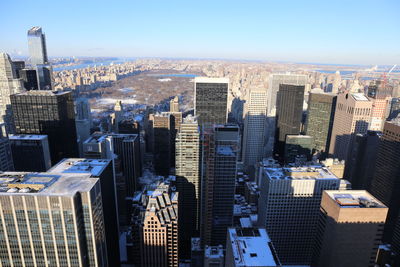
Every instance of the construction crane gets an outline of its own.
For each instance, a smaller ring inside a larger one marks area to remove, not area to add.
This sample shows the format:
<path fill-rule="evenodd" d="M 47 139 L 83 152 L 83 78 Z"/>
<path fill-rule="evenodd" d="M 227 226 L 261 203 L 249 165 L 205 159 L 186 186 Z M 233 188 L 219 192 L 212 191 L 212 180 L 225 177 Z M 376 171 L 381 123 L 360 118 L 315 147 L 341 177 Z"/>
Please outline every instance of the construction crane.
<path fill-rule="evenodd" d="M 388 72 L 384 72 L 384 74 L 380 77 L 383 77 L 383 81 L 382 86 L 384 88 L 386 88 L 387 80 L 388 76 L 397 66 L 397 64 L 395 64 Z"/>

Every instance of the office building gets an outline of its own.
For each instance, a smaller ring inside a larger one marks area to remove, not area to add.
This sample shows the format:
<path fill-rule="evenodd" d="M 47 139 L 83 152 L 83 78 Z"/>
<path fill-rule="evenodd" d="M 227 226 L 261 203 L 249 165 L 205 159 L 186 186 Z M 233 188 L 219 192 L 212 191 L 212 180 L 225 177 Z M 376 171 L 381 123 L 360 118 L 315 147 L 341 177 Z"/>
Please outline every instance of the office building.
<path fill-rule="evenodd" d="M 303 108 L 304 94 L 304 86 L 291 85 L 285 84 L 280 84 L 279 90 L 277 94 L 276 111 L 276 121 L 275 138 L 274 153 L 277 159 L 278 159 L 282 162 L 284 158 L 284 152 L 286 137 L 288 135 L 296 135 L 300 134 L 300 130 L 302 119 Z"/>
<path fill-rule="evenodd" d="M 13 171 L 14 169 L 14 167 L 12 155 L 11 151 L 10 142 L 8 138 L 1 135 L 0 136 L 0 171 Z"/>
<path fill-rule="evenodd" d="M 25 61 L 14 61 L 16 60 L 12 61 L 12 63 L 16 76 L 16 78 L 21 78 L 21 72 L 24 68 L 25 70 Z"/>
<path fill-rule="evenodd" d="M 338 178 L 326 167 L 319 165 L 309 165 L 302 167 L 286 167 L 282 168 L 272 167 L 262 167 L 260 177 L 260 194 L 258 206 L 258 225 L 266 230 L 274 245 L 280 260 L 282 264 L 291 265 L 309 265 L 311 261 L 312 249 L 315 239 L 319 208 L 323 190 L 331 190 L 346 189 L 350 186 L 346 180 L 342 180 Z"/>
<path fill-rule="evenodd" d="M 215 126 L 205 128 L 202 138 L 202 160 L 203 164 L 202 169 L 201 212 L 200 231 L 200 235 L 202 242 L 202 246 L 209 245 L 215 246 L 220 244 L 225 245 L 226 241 L 227 228 L 233 225 L 233 209 L 238 157 L 240 149 L 240 140 L 239 127 L 236 125 L 213 125 Z"/>
<path fill-rule="evenodd" d="M 197 236 L 199 232 L 200 206 L 200 161 L 201 157 L 200 146 L 200 130 L 196 118 L 189 115 L 184 120 L 178 133 L 176 140 L 176 168 L 175 172 L 177 183 L 177 189 L 179 193 L 180 211 L 181 248 L 181 255 L 189 256 L 189 250 L 192 237 Z"/>
<path fill-rule="evenodd" d="M 21 78 L 23 82 L 23 86 L 26 90 L 30 91 L 31 90 L 38 90 L 39 87 L 37 78 L 37 74 L 36 70 L 32 69 L 22 69 L 20 72 L 20 78 Z"/>
<path fill-rule="evenodd" d="M 193 267 L 204 267 L 204 250 L 201 246 L 201 242 L 199 237 L 194 237 L 196 238 L 192 238 L 191 245 L 191 259 L 190 266 Z"/>
<path fill-rule="evenodd" d="M 217 246 L 206 246 L 204 250 L 204 267 L 224 267 L 224 247 L 221 245 Z"/>
<path fill-rule="evenodd" d="M 392 98 L 391 102 L 390 103 L 390 108 L 389 115 L 387 119 L 390 120 L 394 119 L 398 117 L 400 113 L 400 98 Z"/>
<path fill-rule="evenodd" d="M 171 115 L 167 113 L 157 113 L 159 114 L 150 115 L 150 119 L 153 125 L 154 141 L 154 162 L 155 170 L 157 174 L 165 176 L 169 175 L 170 170 L 171 166 L 171 135 L 171 131 L 174 129 L 172 124 Z"/>
<path fill-rule="evenodd" d="M 171 187 L 168 183 L 160 183 L 155 189 L 154 191 L 148 191 L 144 193 L 142 204 L 144 208 L 141 218 L 140 237 L 141 266 L 146 267 L 152 267 L 156 266 L 165 267 L 178 267 L 179 262 L 178 249 L 178 243 L 179 233 L 178 220 L 179 216 L 178 211 L 178 199 L 179 193 L 173 191 Z"/>
<path fill-rule="evenodd" d="M 47 135 L 48 137 L 51 159 L 53 166 L 63 158 L 76 157 L 78 154 L 78 149 L 76 133 L 74 106 L 72 92 L 33 91 L 29 91 L 23 93 L 11 95 L 11 100 L 15 129 L 16 134 L 32 134 Z"/>
<path fill-rule="evenodd" d="M 47 50 L 46 46 L 45 35 L 42 31 L 42 27 L 32 27 L 28 32 L 28 44 L 30 60 L 30 63 L 34 66 L 42 64 L 48 64 Z"/>
<path fill-rule="evenodd" d="M 309 94 L 308 105 L 307 117 L 305 127 L 305 134 L 313 137 L 315 144 L 315 148 L 322 158 L 326 158 L 329 150 L 336 105 L 337 96 L 333 94 L 325 93 L 314 90 Z"/>
<path fill-rule="evenodd" d="M 381 241 L 384 224 L 388 210 L 388 208 L 365 190 L 344 190 L 332 191 L 328 190 L 323 192 L 321 203 L 318 227 L 318 232 L 315 244 L 315 249 L 312 266 L 340 267 L 374 267 L 379 244 Z"/>
<path fill-rule="evenodd" d="M 392 251 L 394 254 L 394 261 L 398 266 L 400 263 L 400 216 L 399 216 L 396 221 L 396 225 L 395 225 L 391 242 L 391 247 Z M 397 265 L 393 265 L 395 266 Z"/>
<path fill-rule="evenodd" d="M 122 101 L 117 101 L 114 107 L 114 111 L 111 115 L 111 123 L 112 131 L 115 133 L 119 133 L 119 128 L 118 128 L 120 123 L 123 119 L 124 118 L 123 113 L 124 113 L 123 108 Z"/>
<path fill-rule="evenodd" d="M 334 121 L 330 145 L 329 153 L 341 160 L 347 160 L 350 149 L 353 143 L 354 137 L 357 133 L 364 134 L 367 132 L 371 116 L 372 102 L 365 96 L 361 93 L 342 93 L 338 95 Z"/>
<path fill-rule="evenodd" d="M 2 236 L 0 240 L 0 265 L 6 266 L 107 266 L 107 252 L 102 205 L 102 196 L 99 179 L 93 179 L 85 174 L 60 174 L 38 173 L 7 172 L 0 174 L 0 229 Z"/>
<path fill-rule="evenodd" d="M 382 131 L 387 115 L 387 112 L 390 105 L 390 101 L 391 97 L 389 96 L 385 96 L 387 97 L 381 96 L 383 97 L 377 97 L 375 98 L 371 97 L 370 99 L 372 103 L 371 114 L 371 116 L 369 124 L 369 130 L 376 131 Z"/>
<path fill-rule="evenodd" d="M 91 131 L 91 112 L 90 105 L 87 98 L 78 98 L 75 102 L 75 114 L 76 119 L 75 119 L 77 134 L 77 140 L 79 148 L 79 154 L 82 158 L 83 156 L 83 145 L 84 141 L 88 139 L 90 137 Z"/>
<path fill-rule="evenodd" d="M 265 229 L 261 228 L 252 228 L 228 228 L 228 234 L 226 248 L 225 267 L 276 267 L 281 266 L 273 245 Z"/>
<path fill-rule="evenodd" d="M 87 98 L 81 97 L 77 99 L 75 103 L 76 117 L 77 120 L 91 120 L 91 111 L 90 104 Z"/>
<path fill-rule="evenodd" d="M 170 112 L 180 112 L 179 105 L 179 98 L 180 97 L 176 96 L 174 98 L 170 100 Z"/>
<path fill-rule="evenodd" d="M 368 190 L 370 187 L 372 178 L 375 171 L 375 165 L 377 154 L 378 148 L 382 134 L 381 132 L 371 131 L 367 131 L 367 134 L 357 134 L 354 139 L 353 144 L 350 150 L 348 159 L 346 163 L 345 177 L 350 181 L 352 185 L 352 189 L 361 190 L 361 189 Z"/>
<path fill-rule="evenodd" d="M 267 103 L 267 91 L 264 87 L 263 89 L 251 89 L 247 100 L 245 104 L 244 117 L 244 128 L 243 139 L 242 156 L 242 160 L 246 166 L 252 166 L 263 158 L 266 127 Z"/>
<path fill-rule="evenodd" d="M 284 161 L 286 164 L 291 163 L 295 163 L 297 158 L 302 157 L 303 157 L 305 161 L 311 161 L 313 154 L 315 145 L 313 136 L 303 135 L 287 135 L 286 137 L 284 155 Z"/>
<path fill-rule="evenodd" d="M 400 186 L 398 177 L 400 177 L 400 170 L 399 166 L 400 158 L 400 122 L 398 119 L 390 122 L 385 122 L 383 132 L 377 152 L 376 161 L 375 172 L 373 176 L 369 192 L 373 195 L 389 208 L 389 210 L 384 232 L 384 241 L 389 243 L 393 235 L 393 230 L 397 219 L 400 214 Z"/>
<path fill-rule="evenodd" d="M 22 80 L 17 78 L 13 64 L 8 54 L 0 53 L 0 91 L 1 95 L 0 100 L 0 124 L 5 123 L 7 132 L 12 134 L 12 118 L 10 114 L 10 95 L 22 92 L 23 90 L 23 84 Z"/>
<path fill-rule="evenodd" d="M 223 124 L 227 122 L 227 107 L 229 84 L 229 78 L 216 78 L 200 77 L 196 77 L 194 82 L 195 86 L 194 91 L 194 106 L 195 108 L 194 113 L 198 120 L 200 127 L 207 123 L 208 124 Z"/>
<path fill-rule="evenodd" d="M 182 112 L 179 112 L 179 99 L 176 95 L 176 97 L 170 101 L 170 111 L 168 112 L 163 112 L 163 114 L 170 115 L 170 128 L 171 126 L 170 132 L 170 136 L 171 140 L 170 143 L 171 149 L 171 153 L 170 157 L 171 159 L 171 167 L 175 167 L 175 155 L 176 151 L 175 143 L 176 137 L 178 133 L 180 130 L 182 122 Z"/>
<path fill-rule="evenodd" d="M 9 140 L 13 159 L 14 167 L 14 171 L 44 172 L 51 168 L 51 160 L 47 135 L 21 135 L 9 135 Z"/>
<path fill-rule="evenodd" d="M 139 134 L 141 130 L 140 122 L 133 119 L 124 119 L 119 123 L 118 130 L 119 130 L 118 133 L 121 134 Z"/>
<path fill-rule="evenodd" d="M 48 174 L 63 175 L 69 175 L 73 176 L 83 174 L 92 179 L 99 180 L 101 192 L 102 205 L 101 209 L 104 216 L 104 222 L 105 236 L 107 247 L 107 258 L 108 266 L 119 266 L 119 241 L 118 218 L 116 197 L 115 184 L 112 168 L 112 164 L 110 160 L 106 159 L 95 160 L 95 159 L 68 158 L 63 160 L 53 167 L 47 172 Z"/>

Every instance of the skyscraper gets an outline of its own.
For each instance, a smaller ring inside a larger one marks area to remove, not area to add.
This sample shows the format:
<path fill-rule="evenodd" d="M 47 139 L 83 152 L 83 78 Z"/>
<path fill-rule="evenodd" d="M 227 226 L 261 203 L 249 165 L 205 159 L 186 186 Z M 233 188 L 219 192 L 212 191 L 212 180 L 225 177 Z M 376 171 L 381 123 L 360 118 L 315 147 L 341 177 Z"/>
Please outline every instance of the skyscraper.
<path fill-rule="evenodd" d="M 105 235 L 100 184 L 98 179 L 90 179 L 88 175 L 82 174 L 60 174 L 7 172 L 0 174 L 0 222 L 0 231 L 3 235 L 0 239 L 0 262 L 2 266 L 45 266 L 49 265 L 60 266 L 107 266 L 107 251 Z"/>
<path fill-rule="evenodd" d="M 391 102 L 390 103 L 390 109 L 389 113 L 388 120 L 391 120 L 397 117 L 400 113 L 400 98 L 392 98 Z"/>
<path fill-rule="evenodd" d="M 13 64 L 8 54 L 0 53 L 0 91 L 1 95 L 0 100 L 0 124 L 5 122 L 8 133 L 12 133 L 12 118 L 10 114 L 10 95 L 22 92 L 23 90 L 23 83 L 21 79 L 17 79 L 17 77 L 14 69 Z"/>
<path fill-rule="evenodd" d="M 275 138 L 274 153 L 281 162 L 284 156 L 284 151 L 286 136 L 289 135 L 296 135 L 300 134 L 300 130 L 302 118 L 303 109 L 304 93 L 304 86 L 291 85 L 285 84 L 280 84 L 279 90 L 277 94 L 276 111 L 276 121 Z"/>
<path fill-rule="evenodd" d="M 169 173 L 171 166 L 171 131 L 174 130 L 170 114 L 166 113 L 160 113 L 158 114 L 150 115 L 153 123 L 154 141 L 154 161 L 155 171 L 159 174 L 165 176 L 169 175 Z"/>
<path fill-rule="evenodd" d="M 178 221 L 179 216 L 178 209 L 178 199 L 179 193 L 173 191 L 169 184 L 162 182 L 153 191 L 144 193 L 142 199 L 143 210 L 138 222 L 140 225 L 139 229 L 141 258 L 141 266 L 146 267 L 152 267 L 156 266 L 165 267 L 178 267 L 179 262 L 178 247 L 179 230 Z"/>
<path fill-rule="evenodd" d="M 206 123 L 211 124 L 223 124 L 227 122 L 227 107 L 229 84 L 229 79 L 225 78 L 217 78 L 199 77 L 195 77 L 194 100 L 194 104 L 195 108 L 194 112 L 198 119 L 199 125 L 202 126 Z"/>
<path fill-rule="evenodd" d="M 101 159 L 97 160 L 91 159 L 68 158 L 63 160 L 53 167 L 47 172 L 49 174 L 75 176 L 84 175 L 89 178 L 94 179 L 100 183 L 102 206 L 100 208 L 104 218 L 104 222 L 105 236 L 107 248 L 106 252 L 107 254 L 107 266 L 118 266 L 120 254 L 119 251 L 119 239 L 117 205 L 116 200 L 115 183 L 113 174 L 111 161 L 107 159 Z"/>
<path fill-rule="evenodd" d="M 39 64 L 48 64 L 47 50 L 46 47 L 45 35 L 46 34 L 42 33 L 42 28 L 40 27 L 35 26 L 28 30 L 28 44 L 30 59 L 31 65 L 35 66 Z"/>
<path fill-rule="evenodd" d="M 11 150 L 10 143 L 8 138 L 3 136 L 0 133 L 0 171 L 13 171 L 14 169 L 13 160 Z"/>
<path fill-rule="evenodd" d="M 11 150 L 13 158 L 14 167 L 14 171 L 44 172 L 51 168 L 51 160 L 47 135 L 10 135 L 9 137 Z"/>
<path fill-rule="evenodd" d="M 201 226 L 200 233 L 202 241 L 202 245 L 217 245 L 221 244 L 225 245 L 226 240 L 227 228 L 233 225 L 233 209 L 237 168 L 237 162 L 240 149 L 240 142 L 239 127 L 235 125 L 214 125 L 204 129 L 202 144 L 202 160 L 203 164 L 202 169 Z"/>
<path fill-rule="evenodd" d="M 337 178 L 328 168 L 318 165 L 311 166 L 282 168 L 262 168 L 260 178 L 260 190 L 258 220 L 259 227 L 265 227 L 275 247 L 280 260 L 282 264 L 291 265 L 310 265 L 312 252 L 318 219 L 318 213 L 323 190 L 330 190 L 345 189 L 350 185 L 347 181 Z"/>
<path fill-rule="evenodd" d="M 45 36 L 43 32 L 41 27 L 34 26 L 28 32 L 28 44 L 31 66 L 36 70 L 38 87 L 39 90 L 52 90 L 52 68 L 48 60 L 47 53 Z"/>
<path fill-rule="evenodd" d="M 89 138 L 90 137 L 91 121 L 91 114 L 90 105 L 87 98 L 79 98 L 75 101 L 75 105 L 76 121 L 75 119 L 77 134 L 79 150 L 79 154 L 82 158 L 83 156 L 83 142 Z"/>
<path fill-rule="evenodd" d="M 344 190 L 332 191 L 328 190 L 323 192 L 321 203 L 318 227 L 318 232 L 314 250 L 313 262 L 312 266 L 340 267 L 374 267 L 379 244 L 381 240 L 384 224 L 388 210 L 386 206 L 376 199 L 365 190 Z"/>
<path fill-rule="evenodd" d="M 357 133 L 364 134 L 367 132 L 371 114 L 372 102 L 365 96 L 361 93 L 342 93 L 338 95 L 331 139 L 329 153 L 342 160 L 347 160 L 350 148 L 352 145 L 354 137 Z"/>
<path fill-rule="evenodd" d="M 315 144 L 315 148 L 321 155 L 324 159 L 327 156 L 329 149 L 331 138 L 333 124 L 335 113 L 337 96 L 333 94 L 320 92 L 314 90 L 309 94 L 308 107 L 307 118 L 305 126 L 305 134 L 313 137 Z"/>
<path fill-rule="evenodd" d="M 180 97 L 176 96 L 174 98 L 170 100 L 170 112 L 180 112 L 179 107 L 179 98 Z"/>
<path fill-rule="evenodd" d="M 400 214 L 400 182 L 399 184 L 400 170 L 399 166 L 400 158 L 400 120 L 394 120 L 396 121 L 385 122 L 383 132 L 377 153 L 375 171 L 371 184 L 370 192 L 378 199 L 389 208 L 388 215 L 385 226 L 384 235 L 384 241 L 389 243 L 393 235 L 393 230 L 397 219 Z"/>
<path fill-rule="evenodd" d="M 49 140 L 49 145 L 52 163 L 53 165 L 64 158 L 72 157 L 76 157 L 78 154 L 73 97 L 71 92 L 34 91 L 30 91 L 12 95 L 11 99 L 15 130 L 17 134 L 38 134 L 47 135 Z"/>
<path fill-rule="evenodd" d="M 244 119 L 244 126 L 243 145 L 242 154 L 243 158 L 242 160 L 246 166 L 251 166 L 260 161 L 263 157 L 265 137 L 266 126 L 267 104 L 267 92 L 265 88 L 260 89 L 251 89 L 247 100 L 245 104 Z"/>
<path fill-rule="evenodd" d="M 311 161 L 315 144 L 313 136 L 303 135 L 287 135 L 286 137 L 284 155 L 284 161 L 286 164 L 291 163 L 295 163 L 297 159 L 302 158 L 301 161 Z"/>
<path fill-rule="evenodd" d="M 198 235 L 200 224 L 200 187 L 201 183 L 200 178 L 200 161 L 201 157 L 200 148 L 200 130 L 196 118 L 188 115 L 184 120 L 181 126 L 181 130 L 178 132 L 176 140 L 176 169 L 175 173 L 177 181 L 177 187 L 180 199 L 180 215 L 181 247 L 180 251 L 182 255 L 189 257 L 191 238 Z"/>

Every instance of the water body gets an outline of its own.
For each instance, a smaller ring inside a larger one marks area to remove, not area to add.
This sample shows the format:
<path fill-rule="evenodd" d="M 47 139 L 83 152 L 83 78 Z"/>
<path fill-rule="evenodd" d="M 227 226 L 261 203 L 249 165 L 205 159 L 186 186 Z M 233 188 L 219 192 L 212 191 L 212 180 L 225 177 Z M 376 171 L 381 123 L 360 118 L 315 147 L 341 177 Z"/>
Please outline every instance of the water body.
<path fill-rule="evenodd" d="M 163 77 L 183 77 L 192 78 L 197 77 L 200 75 L 192 74 L 150 74 L 150 76 Z"/>
<path fill-rule="evenodd" d="M 71 70 L 76 69 L 80 69 L 89 67 L 102 66 L 108 66 L 111 64 L 121 64 L 129 61 L 121 60 L 100 61 L 99 62 L 87 63 L 85 63 L 76 65 L 66 66 L 65 66 L 54 68 L 52 69 L 55 71 Z"/>
<path fill-rule="evenodd" d="M 336 73 L 336 70 L 315 70 L 318 72 L 323 73 L 332 74 Z M 354 71 L 340 71 L 340 74 L 343 75 L 350 75 L 356 72 Z"/>

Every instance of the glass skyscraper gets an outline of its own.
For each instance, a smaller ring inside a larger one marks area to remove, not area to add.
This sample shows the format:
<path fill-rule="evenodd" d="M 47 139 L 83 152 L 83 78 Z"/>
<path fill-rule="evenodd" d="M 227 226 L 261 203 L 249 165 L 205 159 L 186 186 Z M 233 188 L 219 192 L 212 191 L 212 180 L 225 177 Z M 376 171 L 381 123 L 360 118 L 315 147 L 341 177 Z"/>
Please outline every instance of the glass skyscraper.
<path fill-rule="evenodd" d="M 47 64 L 48 62 L 46 44 L 45 39 L 45 35 L 46 34 L 42 33 L 42 28 L 37 26 L 28 30 L 28 44 L 30 59 L 31 64 L 34 66 L 42 64 Z"/>

